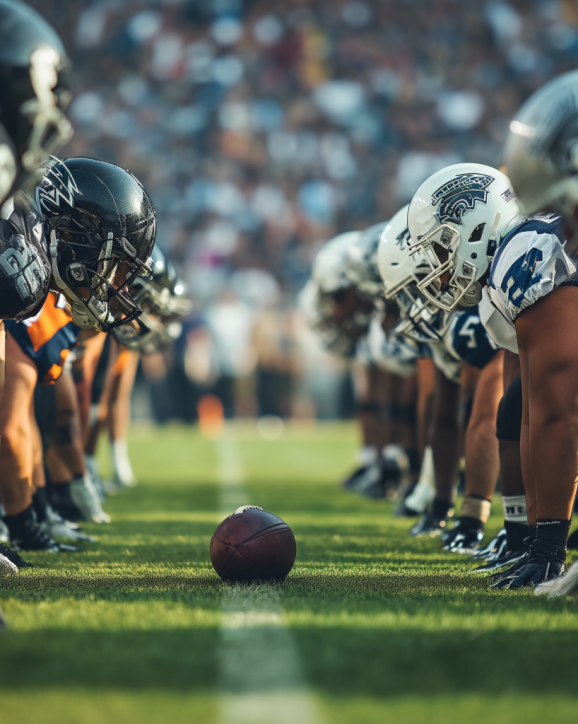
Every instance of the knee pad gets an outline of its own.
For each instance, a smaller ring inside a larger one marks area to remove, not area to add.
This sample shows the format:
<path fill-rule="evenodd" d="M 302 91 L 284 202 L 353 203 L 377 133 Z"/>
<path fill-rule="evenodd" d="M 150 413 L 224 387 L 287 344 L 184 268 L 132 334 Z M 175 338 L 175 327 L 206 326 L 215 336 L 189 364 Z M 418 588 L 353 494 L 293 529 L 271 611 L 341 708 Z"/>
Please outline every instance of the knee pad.
<path fill-rule="evenodd" d="M 513 381 L 505 392 L 500 402 L 497 416 L 496 435 L 499 440 L 514 441 L 520 441 L 522 410 L 522 393 L 521 376 L 517 376 Z"/>

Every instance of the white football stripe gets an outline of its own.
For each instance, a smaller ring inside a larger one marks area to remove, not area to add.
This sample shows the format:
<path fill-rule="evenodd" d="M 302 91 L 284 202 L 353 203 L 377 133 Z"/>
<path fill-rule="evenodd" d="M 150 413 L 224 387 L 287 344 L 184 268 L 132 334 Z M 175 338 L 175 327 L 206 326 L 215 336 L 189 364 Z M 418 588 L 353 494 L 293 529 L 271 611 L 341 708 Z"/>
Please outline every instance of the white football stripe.
<path fill-rule="evenodd" d="M 311 695 L 306 689 L 296 648 L 290 633 L 283 625 L 279 593 L 274 588 L 265 586 L 253 587 L 233 586 L 225 590 L 222 603 L 221 686 L 220 721 L 224 724 L 292 724 L 317 724 L 320 720 Z M 243 486 L 242 468 L 234 440 L 226 434 L 217 440 L 221 497 L 220 506 L 225 517 L 242 505 L 256 503 L 248 499 Z"/>

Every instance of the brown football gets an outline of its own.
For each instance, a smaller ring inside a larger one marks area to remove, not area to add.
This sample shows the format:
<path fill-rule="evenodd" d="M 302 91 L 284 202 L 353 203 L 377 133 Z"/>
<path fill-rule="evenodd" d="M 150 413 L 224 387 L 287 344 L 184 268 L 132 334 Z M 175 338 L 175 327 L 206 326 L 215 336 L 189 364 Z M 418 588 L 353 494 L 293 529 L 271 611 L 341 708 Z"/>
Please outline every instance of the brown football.
<path fill-rule="evenodd" d="M 293 568 L 296 556 L 296 541 L 291 528 L 281 519 L 273 514 L 255 506 L 243 506 L 225 519 L 214 532 L 210 546 L 210 556 L 213 567 L 223 581 L 282 581 Z"/>

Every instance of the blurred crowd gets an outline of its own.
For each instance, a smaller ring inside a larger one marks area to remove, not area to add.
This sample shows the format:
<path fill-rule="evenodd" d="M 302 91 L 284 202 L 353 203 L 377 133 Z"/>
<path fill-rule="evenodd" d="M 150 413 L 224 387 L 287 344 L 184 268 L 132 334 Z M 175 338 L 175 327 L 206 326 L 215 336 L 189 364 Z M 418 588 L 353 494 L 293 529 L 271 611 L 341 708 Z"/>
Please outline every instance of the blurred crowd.
<path fill-rule="evenodd" d="M 168 363 L 172 404 L 156 417 L 194 417 L 195 397 L 209 388 L 221 397 L 229 414 L 334 415 L 341 411 L 333 401 L 342 371 L 338 364 L 320 356 L 294 308 L 295 297 L 308 278 L 313 257 L 321 245 L 338 232 L 362 228 L 388 218 L 410 199 L 418 185 L 438 168 L 464 160 L 496 165 L 509 121 L 524 100 L 552 76 L 576 67 L 578 60 L 578 5 L 572 0 L 330 0 L 29 0 L 59 31 L 73 60 L 75 96 L 70 111 L 76 133 L 66 153 L 111 159 L 137 174 L 151 194 L 159 216 L 159 244 L 180 269 L 197 305 Z"/>

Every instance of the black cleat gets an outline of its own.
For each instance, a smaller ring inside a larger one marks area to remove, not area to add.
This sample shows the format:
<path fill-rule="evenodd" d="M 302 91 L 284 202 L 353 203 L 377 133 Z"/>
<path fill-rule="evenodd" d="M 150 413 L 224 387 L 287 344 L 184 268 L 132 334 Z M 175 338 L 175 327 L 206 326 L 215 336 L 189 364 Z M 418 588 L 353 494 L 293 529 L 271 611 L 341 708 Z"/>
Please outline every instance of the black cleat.
<path fill-rule="evenodd" d="M 441 534 L 445 529 L 449 516 L 447 515 L 441 517 L 438 513 L 432 512 L 427 512 L 410 530 L 410 535 L 416 537 L 426 535 L 433 537 Z"/>
<path fill-rule="evenodd" d="M 487 558 L 487 563 L 476 568 L 471 571 L 473 573 L 495 573 L 506 566 L 510 566 L 522 560 L 526 556 L 527 552 L 525 551 L 512 551 L 507 549 L 507 547 L 498 555 L 496 554 Z"/>
<path fill-rule="evenodd" d="M 348 489 L 360 495 L 373 499 L 381 499 L 386 497 L 386 486 L 381 467 L 376 464 L 366 467 L 355 479 L 352 484 Z"/>
<path fill-rule="evenodd" d="M 495 538 L 490 541 L 487 546 L 479 549 L 473 553 L 473 558 L 488 558 L 493 556 L 499 552 L 504 550 L 507 542 L 507 536 L 506 529 L 502 527 Z"/>
<path fill-rule="evenodd" d="M 26 561 L 15 551 L 11 549 L 4 543 L 0 542 L 0 554 L 5 557 L 18 568 L 34 567 L 33 564 Z"/>
<path fill-rule="evenodd" d="M 63 544 L 57 543 L 42 532 L 37 524 L 33 529 L 25 531 L 27 533 L 19 538 L 11 538 L 10 542 L 16 551 L 27 551 L 56 553 L 63 552 L 75 552 L 79 550 L 77 547 Z"/>
<path fill-rule="evenodd" d="M 549 560 L 538 558 L 530 557 L 525 564 L 513 573 L 507 575 L 492 586 L 492 588 L 512 590 L 528 587 L 534 587 L 540 584 L 557 578 L 565 572 L 565 564 L 558 560 Z"/>
<path fill-rule="evenodd" d="M 348 490 L 355 489 L 356 484 L 358 478 L 364 474 L 367 470 L 369 466 L 365 465 L 361 466 L 355 470 L 346 478 L 340 483 L 340 487 Z"/>
<path fill-rule="evenodd" d="M 470 554 L 478 550 L 484 535 L 484 524 L 478 519 L 467 517 L 461 517 L 457 519 L 453 528 L 445 533 L 442 537 L 444 544 L 444 550 L 466 554 Z"/>

